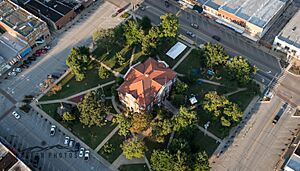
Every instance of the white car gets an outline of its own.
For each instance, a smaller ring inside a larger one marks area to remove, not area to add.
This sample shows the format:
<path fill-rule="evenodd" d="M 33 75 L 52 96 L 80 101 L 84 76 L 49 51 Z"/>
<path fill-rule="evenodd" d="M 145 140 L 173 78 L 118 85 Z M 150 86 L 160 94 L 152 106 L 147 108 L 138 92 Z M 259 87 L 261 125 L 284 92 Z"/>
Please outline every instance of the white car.
<path fill-rule="evenodd" d="M 69 142 L 69 147 L 73 147 L 74 145 L 74 140 L 75 142 L 74 138 L 71 138 Z"/>
<path fill-rule="evenodd" d="M 55 125 L 51 125 L 50 132 L 50 136 L 54 136 L 56 131 L 56 126 Z"/>
<path fill-rule="evenodd" d="M 89 153 L 91 153 L 87 150 L 86 149 L 84 156 L 84 160 L 88 160 L 89 158 Z"/>
<path fill-rule="evenodd" d="M 16 119 L 20 119 L 20 115 L 15 111 L 13 111 L 12 114 Z"/>
<path fill-rule="evenodd" d="M 66 138 L 65 136 L 64 145 L 68 146 L 70 138 L 70 137 L 67 136 Z"/>
<path fill-rule="evenodd" d="M 21 73 L 22 71 L 22 69 L 20 68 L 15 68 L 14 67 L 13 72 Z"/>
<path fill-rule="evenodd" d="M 194 38 L 195 36 L 195 34 L 190 31 L 187 31 L 186 34 L 191 37 Z"/>
<path fill-rule="evenodd" d="M 82 158 L 84 154 L 84 150 L 86 150 L 82 147 L 81 146 L 79 153 L 79 157 Z"/>
<path fill-rule="evenodd" d="M 17 74 L 17 73 L 13 71 L 14 72 L 10 72 L 9 71 L 8 76 L 16 76 Z"/>
<path fill-rule="evenodd" d="M 195 28 L 196 29 L 200 28 L 199 27 L 197 24 L 193 23 L 191 23 L 191 27 Z"/>

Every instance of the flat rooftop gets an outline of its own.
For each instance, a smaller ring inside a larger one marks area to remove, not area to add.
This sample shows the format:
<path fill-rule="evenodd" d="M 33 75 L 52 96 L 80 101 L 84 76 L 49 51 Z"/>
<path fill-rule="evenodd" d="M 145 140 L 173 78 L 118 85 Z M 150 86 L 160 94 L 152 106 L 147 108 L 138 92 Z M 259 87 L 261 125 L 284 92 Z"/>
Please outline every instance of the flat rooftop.
<path fill-rule="evenodd" d="M 2 56 L 6 61 L 11 59 L 15 57 L 16 57 L 16 55 L 28 45 L 10 35 L 7 32 L 0 36 L 0 56 Z"/>
<path fill-rule="evenodd" d="M 17 171 L 15 170 L 22 171 L 30 171 L 32 170 L 28 167 L 20 160 L 14 155 L 12 154 L 8 148 L 6 148 L 0 141 L 0 170 L 7 171 Z"/>
<path fill-rule="evenodd" d="M 235 15 L 242 19 L 260 27 L 264 28 L 267 24 L 273 17 L 275 15 L 283 8 L 287 1 L 288 0 L 208 0 L 205 4 L 205 5 L 215 9 L 220 9 Z"/>
<path fill-rule="evenodd" d="M 2 22 L 9 26 L 11 28 L 12 28 L 19 33 L 25 37 L 31 33 L 42 24 L 42 21 L 19 6 L 9 1 L 0 0 L 0 22 Z"/>
<path fill-rule="evenodd" d="M 294 47 L 300 48 L 300 11 L 298 11 L 293 17 L 286 25 L 282 30 L 277 37 L 279 39 L 286 42 L 291 45 L 296 46 Z"/>

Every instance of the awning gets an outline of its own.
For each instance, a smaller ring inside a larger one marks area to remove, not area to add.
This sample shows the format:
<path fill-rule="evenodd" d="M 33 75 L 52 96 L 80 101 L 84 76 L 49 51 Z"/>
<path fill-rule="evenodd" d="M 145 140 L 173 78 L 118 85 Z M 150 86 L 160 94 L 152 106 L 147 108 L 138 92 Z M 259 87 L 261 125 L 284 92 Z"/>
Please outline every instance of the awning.
<path fill-rule="evenodd" d="M 203 8 L 197 5 L 194 5 L 193 8 L 193 10 L 197 11 L 198 13 L 202 13 L 203 12 Z"/>
<path fill-rule="evenodd" d="M 176 57 L 178 57 L 187 47 L 187 46 L 180 42 L 178 42 L 165 54 L 168 56 L 172 58 L 172 59 L 176 59 Z"/>

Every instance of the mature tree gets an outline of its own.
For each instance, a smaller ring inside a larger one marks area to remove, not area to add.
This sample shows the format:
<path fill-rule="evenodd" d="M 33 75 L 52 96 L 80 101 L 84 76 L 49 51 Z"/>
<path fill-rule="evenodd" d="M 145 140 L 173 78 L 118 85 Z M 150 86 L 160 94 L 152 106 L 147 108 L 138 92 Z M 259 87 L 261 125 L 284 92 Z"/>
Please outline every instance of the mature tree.
<path fill-rule="evenodd" d="M 175 91 L 177 94 L 181 94 L 186 92 L 188 88 L 188 85 L 187 84 L 183 82 L 178 79 L 177 80 L 175 84 L 175 88 L 174 86 Z"/>
<path fill-rule="evenodd" d="M 72 72 L 75 76 L 77 81 L 80 81 L 84 79 L 85 77 L 84 72 L 87 68 L 88 63 L 90 60 L 89 55 L 90 54 L 86 52 L 86 48 L 82 47 L 78 47 L 80 48 L 72 48 L 70 52 L 66 61 L 67 66 L 68 65 Z"/>
<path fill-rule="evenodd" d="M 141 21 L 140 24 L 143 30 L 147 31 L 152 27 L 151 20 L 148 18 L 150 17 L 144 16 Z"/>
<path fill-rule="evenodd" d="M 117 62 L 121 67 L 125 62 L 124 54 L 120 53 L 122 52 L 117 52 L 116 55 Z"/>
<path fill-rule="evenodd" d="M 76 119 L 75 115 L 72 114 L 68 112 L 64 112 L 63 115 L 63 120 L 66 121 L 72 121 Z"/>
<path fill-rule="evenodd" d="M 210 92 L 205 95 L 203 105 L 203 109 L 207 111 L 212 113 L 216 118 L 219 118 L 222 125 L 223 126 L 227 127 L 231 126 L 232 123 L 236 123 L 239 122 L 242 117 L 243 114 L 239 108 L 237 104 L 230 102 L 225 96 L 221 96 L 216 93 L 218 92 Z"/>
<path fill-rule="evenodd" d="M 159 18 L 161 19 L 160 24 L 161 29 L 160 36 L 166 38 L 176 38 L 178 32 L 179 26 L 178 18 L 177 18 L 171 13 L 167 13 L 163 15 Z"/>
<path fill-rule="evenodd" d="M 78 104 L 77 107 L 80 113 L 80 122 L 84 124 L 85 125 L 89 126 L 89 127 L 94 125 L 98 126 L 102 126 L 104 123 L 105 116 L 110 110 L 111 109 L 102 102 L 101 101 L 99 95 L 94 91 L 91 92 L 86 94 L 84 97 L 83 101 Z"/>
<path fill-rule="evenodd" d="M 153 50 L 155 50 L 157 47 L 160 40 L 159 33 L 160 35 L 160 31 L 159 27 L 155 26 L 153 26 L 149 31 L 147 35 L 144 38 L 142 42 L 142 52 L 145 54 L 151 54 Z"/>
<path fill-rule="evenodd" d="M 204 152 L 200 152 L 196 154 L 195 153 L 194 160 L 192 168 L 193 171 L 209 171 L 210 169 L 208 158 L 207 154 Z"/>
<path fill-rule="evenodd" d="M 173 170 L 176 171 L 188 171 L 189 169 L 189 167 L 187 161 L 188 160 L 187 155 L 185 152 L 181 152 L 179 149 L 176 154 L 174 156 L 175 163 L 174 168 Z"/>
<path fill-rule="evenodd" d="M 94 43 L 100 43 L 104 45 L 108 43 L 111 43 L 112 39 L 113 41 L 114 35 L 114 31 L 111 29 L 106 29 L 101 28 L 97 29 L 94 33 L 93 31 L 92 38 Z"/>
<path fill-rule="evenodd" d="M 186 139 L 178 138 L 174 138 L 171 143 L 169 147 L 171 153 L 177 153 L 175 152 L 179 150 L 187 153 L 189 153 L 190 152 L 190 148 L 189 143 Z"/>
<path fill-rule="evenodd" d="M 130 127 L 132 126 L 132 121 L 131 123 L 132 117 L 132 116 L 130 112 L 126 112 L 128 113 L 117 114 L 113 119 L 113 123 L 115 123 L 119 125 L 119 130 L 118 134 L 124 136 L 128 135 Z"/>
<path fill-rule="evenodd" d="M 158 114 L 156 118 L 152 120 L 150 124 L 152 129 L 152 135 L 155 140 L 160 143 L 163 143 L 165 139 L 164 140 L 164 136 L 165 136 L 172 132 L 172 124 L 168 118 L 162 118 L 164 117 L 160 114 Z"/>
<path fill-rule="evenodd" d="M 102 66 L 101 65 L 98 69 L 98 75 L 100 79 L 105 79 L 109 77 L 109 71 L 105 68 Z"/>
<path fill-rule="evenodd" d="M 226 67 L 228 74 L 231 78 L 236 79 L 237 79 L 239 83 L 243 85 L 248 84 L 251 80 L 251 74 L 255 73 L 256 71 L 255 67 L 252 67 L 246 59 L 240 56 L 238 56 L 233 58 L 232 58 L 227 62 Z"/>
<path fill-rule="evenodd" d="M 124 32 L 126 40 L 126 41 L 129 46 L 134 45 L 140 43 L 142 43 L 142 41 L 144 37 L 144 33 L 142 29 L 142 28 L 139 27 L 135 21 L 130 20 L 125 26 L 125 34 Z"/>
<path fill-rule="evenodd" d="M 128 139 L 123 142 L 120 147 L 122 148 L 123 152 L 123 153 L 126 158 L 131 160 L 133 157 L 138 158 L 144 157 L 143 156 L 147 149 L 143 141 L 139 139 L 135 136 L 136 137 L 130 138 Z"/>
<path fill-rule="evenodd" d="M 150 125 L 151 119 L 151 115 L 147 113 L 134 113 L 132 116 L 132 121 L 131 119 L 132 125 L 130 128 L 130 131 L 137 133 L 139 133 L 146 130 Z"/>
<path fill-rule="evenodd" d="M 177 107 L 179 107 L 185 104 L 186 102 L 186 96 L 182 94 L 178 94 L 172 93 L 170 98 L 173 105 Z"/>
<path fill-rule="evenodd" d="M 174 130 L 178 131 L 179 130 L 183 128 L 185 128 L 195 123 L 197 119 L 197 115 L 195 111 L 191 111 L 187 109 L 188 108 L 181 106 L 178 113 L 172 120 L 174 126 Z"/>
<path fill-rule="evenodd" d="M 169 151 L 163 150 L 165 151 L 154 150 L 152 154 L 151 155 L 151 160 L 150 158 L 151 164 L 151 169 L 155 171 L 172 171 L 174 167 L 175 163 L 173 159 L 173 155 L 168 152 Z"/>
<path fill-rule="evenodd" d="M 212 68 L 215 66 L 221 65 L 225 65 L 227 61 L 228 57 L 224 49 L 221 45 L 217 44 L 214 45 L 210 43 L 206 43 L 203 49 L 204 51 L 204 55 L 206 66 Z"/>

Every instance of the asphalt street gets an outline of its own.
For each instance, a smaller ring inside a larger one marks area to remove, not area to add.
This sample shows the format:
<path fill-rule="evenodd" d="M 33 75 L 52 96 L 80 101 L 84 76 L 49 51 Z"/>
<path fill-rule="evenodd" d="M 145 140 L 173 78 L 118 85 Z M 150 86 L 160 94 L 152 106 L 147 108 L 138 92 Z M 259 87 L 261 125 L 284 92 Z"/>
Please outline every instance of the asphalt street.
<path fill-rule="evenodd" d="M 90 45 L 92 42 L 91 36 L 94 31 L 99 28 L 111 28 L 116 26 L 123 20 L 118 17 L 112 18 L 111 16 L 118 8 L 110 3 L 101 1 L 97 1 L 97 2 L 78 16 L 75 19 L 74 23 L 71 25 L 63 28 L 62 32 L 55 34 L 55 38 L 50 44 L 52 48 L 47 54 L 40 57 L 27 69 L 15 77 L 11 77 L 6 80 L 1 80 L 0 89 L 0 136 L 5 137 L 9 141 L 16 142 L 18 147 L 22 149 L 41 145 L 46 142 L 45 146 L 51 146 L 61 144 L 65 136 L 63 132 L 59 132 L 55 137 L 49 137 L 50 123 L 40 114 L 22 114 L 21 119 L 17 120 L 10 114 L 15 108 L 15 104 L 23 99 L 24 95 L 36 95 L 40 94 L 39 84 L 45 80 L 48 74 L 55 73 L 63 73 L 67 68 L 65 61 L 71 48 L 77 46 Z M 63 157 L 58 159 L 53 157 L 46 157 L 41 161 L 40 166 L 43 170 L 63 171 L 68 170 L 108 170 L 106 166 L 91 153 L 90 160 L 86 161 L 72 157 Z M 58 154 L 68 151 L 68 149 L 62 149 L 54 148 L 43 152 L 47 153 L 49 152 Z M 58 129 L 63 126 L 57 125 Z"/>
<path fill-rule="evenodd" d="M 273 77 L 275 77 L 281 73 L 281 68 L 278 59 L 268 53 L 261 50 L 247 40 L 247 38 L 241 36 L 222 26 L 217 24 L 213 21 L 204 16 L 198 14 L 193 12 L 191 13 L 181 9 L 177 6 L 172 4 L 168 7 L 165 7 L 163 0 L 147 0 L 142 4 L 147 7 L 145 11 L 138 10 L 136 14 L 143 16 L 147 16 L 151 19 L 153 23 L 158 24 L 160 20 L 159 17 L 160 16 L 167 12 L 175 13 L 179 17 L 180 29 L 180 34 L 186 35 L 186 31 L 192 31 L 196 35 L 195 38 L 189 38 L 194 40 L 199 45 L 208 42 L 218 43 L 222 44 L 227 52 L 231 56 L 243 56 L 247 58 L 251 64 L 257 66 L 259 70 L 255 78 L 259 82 L 266 86 L 269 84 Z M 221 39 L 220 43 L 211 38 L 213 35 L 218 35 Z M 196 23 L 199 27 L 199 29 L 195 29 L 190 26 L 191 23 Z"/>

